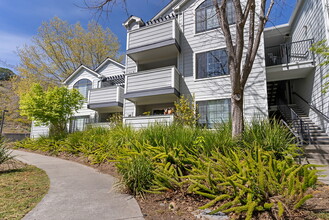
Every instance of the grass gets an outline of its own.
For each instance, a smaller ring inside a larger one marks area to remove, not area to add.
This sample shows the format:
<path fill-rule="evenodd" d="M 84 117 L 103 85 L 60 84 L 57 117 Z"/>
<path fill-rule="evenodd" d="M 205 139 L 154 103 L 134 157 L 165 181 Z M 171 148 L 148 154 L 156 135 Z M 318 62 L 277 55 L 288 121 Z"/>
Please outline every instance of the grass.
<path fill-rule="evenodd" d="M 41 200 L 48 191 L 49 187 L 49 181 L 48 177 L 45 172 L 33 166 L 27 165 L 21 168 L 17 169 L 13 169 L 2 171 L 0 171 L 0 219 L 20 219 L 24 216 L 40 202 Z"/>

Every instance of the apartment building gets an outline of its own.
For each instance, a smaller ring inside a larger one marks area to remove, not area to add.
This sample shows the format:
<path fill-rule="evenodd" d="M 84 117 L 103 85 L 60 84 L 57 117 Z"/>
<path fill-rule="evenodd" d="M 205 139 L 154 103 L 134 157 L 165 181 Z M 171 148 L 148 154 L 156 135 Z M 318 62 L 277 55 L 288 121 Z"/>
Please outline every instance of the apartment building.
<path fill-rule="evenodd" d="M 110 60 L 105 61 L 94 71 L 82 66 L 63 82 L 71 89 L 78 81 L 89 76 L 92 86 L 85 81 L 80 83 L 86 85 L 81 91 L 88 96 L 86 104 L 82 110 L 73 118 L 73 130 L 79 130 L 82 126 L 74 124 L 83 124 L 87 121 L 100 122 L 112 112 L 123 111 L 124 123 L 137 128 L 146 126 L 153 122 L 170 123 L 174 120 L 173 114 L 167 114 L 166 109 L 172 108 L 181 95 L 188 97 L 194 96 L 200 115 L 199 123 L 209 128 L 213 128 L 217 124 L 230 119 L 230 109 L 231 85 L 228 67 L 225 41 L 220 29 L 211 0 L 173 0 L 149 21 L 145 22 L 137 16 L 132 16 L 124 22 L 124 26 L 127 30 L 127 42 L 125 66 L 125 71 L 123 75 L 123 66 Z M 244 113 L 246 121 L 271 117 L 281 114 L 291 115 L 295 108 L 301 109 L 320 128 L 329 133 L 328 117 L 329 113 L 329 95 L 321 92 L 322 85 L 326 82 L 323 76 L 329 72 L 327 67 L 318 65 L 323 61 L 321 57 L 314 54 L 309 49 L 313 42 L 328 39 L 329 24 L 327 7 L 325 0 L 298 0 L 296 7 L 289 23 L 274 27 L 266 28 L 252 71 L 246 85 L 244 97 Z M 227 13 L 229 22 L 234 30 L 234 16 L 232 3 L 228 1 Z M 32 127 L 32 137 L 38 136 L 37 127 Z M 111 86 L 104 86 L 103 79 L 108 80 Z M 113 72 L 109 65 L 117 68 Z"/>

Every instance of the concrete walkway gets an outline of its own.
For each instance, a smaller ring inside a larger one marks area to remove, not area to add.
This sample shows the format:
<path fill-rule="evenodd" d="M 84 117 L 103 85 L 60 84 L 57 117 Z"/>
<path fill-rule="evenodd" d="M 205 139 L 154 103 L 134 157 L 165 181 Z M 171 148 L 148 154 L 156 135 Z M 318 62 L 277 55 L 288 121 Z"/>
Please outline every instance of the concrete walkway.
<path fill-rule="evenodd" d="M 53 220 L 59 220 L 63 219 L 68 220 L 104 220 L 121 220 L 125 219 L 142 220 L 143 216 L 135 199 L 131 196 L 117 193 L 113 187 L 116 178 L 109 175 L 102 174 L 91 168 L 77 163 L 42 155 L 15 150 L 13 153 L 18 160 L 38 167 L 46 171 L 50 179 L 50 189 L 48 193 L 36 207 L 23 218 L 25 220 Z"/>

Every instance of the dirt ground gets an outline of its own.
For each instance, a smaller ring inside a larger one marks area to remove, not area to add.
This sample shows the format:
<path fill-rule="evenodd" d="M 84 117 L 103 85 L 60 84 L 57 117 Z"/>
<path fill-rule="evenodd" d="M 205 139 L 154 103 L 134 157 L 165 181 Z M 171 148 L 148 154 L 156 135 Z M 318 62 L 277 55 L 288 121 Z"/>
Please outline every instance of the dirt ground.
<path fill-rule="evenodd" d="M 198 210 L 198 208 L 208 202 L 209 200 L 203 197 L 196 195 L 187 195 L 180 192 L 169 192 L 161 194 L 146 194 L 144 198 L 140 196 L 136 197 L 146 220 L 186 220 L 197 219 L 192 213 Z M 314 220 L 329 219 L 329 186 L 324 184 L 320 184 L 314 189 L 310 189 L 308 193 L 312 193 L 314 197 L 306 202 L 302 208 L 297 211 L 292 211 L 289 216 L 285 216 L 284 219 L 303 220 Z M 114 163 L 92 164 L 88 160 L 87 158 L 66 154 L 59 154 L 57 157 L 68 160 L 77 162 L 94 168 L 105 174 L 109 174 L 115 177 L 120 178 L 116 170 Z M 268 213 L 264 213 L 254 218 L 263 220 L 274 219 Z M 231 215 L 229 219 L 243 219 L 243 217 Z M 50 155 L 44 152 L 34 152 L 39 154 Z"/>

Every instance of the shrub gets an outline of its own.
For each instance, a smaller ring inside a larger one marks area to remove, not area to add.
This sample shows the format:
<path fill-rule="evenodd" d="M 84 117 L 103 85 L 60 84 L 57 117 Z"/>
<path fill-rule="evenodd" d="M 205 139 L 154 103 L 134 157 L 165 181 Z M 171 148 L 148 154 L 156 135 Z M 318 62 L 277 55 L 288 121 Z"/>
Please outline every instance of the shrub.
<path fill-rule="evenodd" d="M 232 212 L 245 214 L 247 219 L 251 219 L 253 212 L 269 210 L 275 215 L 280 218 L 287 211 L 298 208 L 308 199 L 312 197 L 309 195 L 304 195 L 307 189 L 315 184 L 317 180 L 317 172 L 314 168 L 314 165 L 301 165 L 297 164 L 290 158 L 285 158 L 281 160 L 277 160 L 274 154 L 256 146 L 251 149 L 235 152 L 231 151 L 230 155 L 223 155 L 219 153 L 213 153 L 211 157 L 203 157 L 199 167 L 193 167 L 189 177 L 191 184 L 188 190 L 191 192 L 202 195 L 213 200 L 199 208 L 203 209 L 215 206 L 216 207 L 211 213 L 215 213 L 219 211 L 226 213 Z"/>
<path fill-rule="evenodd" d="M 15 157 L 11 155 L 11 151 L 2 144 L 4 143 L 3 138 L 0 137 L 0 165 L 14 158 Z"/>
<path fill-rule="evenodd" d="M 245 130 L 243 133 L 243 143 L 245 147 L 261 146 L 262 149 L 268 151 L 274 151 L 277 158 L 281 158 L 285 155 L 295 155 L 298 150 L 295 144 L 295 138 L 287 128 L 275 120 L 270 121 L 268 120 L 255 120 L 245 126 Z"/>
<path fill-rule="evenodd" d="M 120 174 L 121 174 L 121 180 L 120 182 L 125 186 L 135 195 L 143 195 L 144 192 L 149 189 L 152 184 L 153 179 L 154 175 L 153 174 L 153 169 L 154 171 L 153 165 L 149 159 L 143 156 L 139 155 L 126 160 L 120 160 L 116 165 Z"/>
<path fill-rule="evenodd" d="M 195 108 L 196 109 L 194 97 L 191 99 L 186 98 L 183 94 L 178 101 L 179 102 L 175 102 L 175 120 L 178 124 L 186 126 L 194 126 L 196 125 L 199 118 L 200 117 L 198 113 L 195 112 Z"/>

